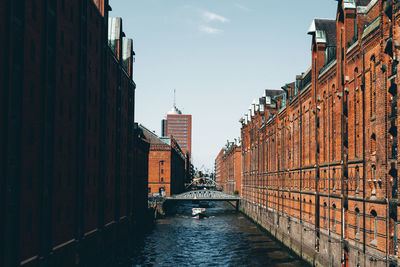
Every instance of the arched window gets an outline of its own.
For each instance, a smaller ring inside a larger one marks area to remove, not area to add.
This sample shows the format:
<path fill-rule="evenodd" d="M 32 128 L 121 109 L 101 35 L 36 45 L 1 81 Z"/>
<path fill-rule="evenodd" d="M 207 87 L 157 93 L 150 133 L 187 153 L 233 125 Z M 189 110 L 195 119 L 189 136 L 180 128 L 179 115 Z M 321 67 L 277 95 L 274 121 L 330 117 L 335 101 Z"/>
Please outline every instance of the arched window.
<path fill-rule="evenodd" d="M 372 233 L 371 240 L 372 238 L 371 244 L 376 246 L 377 244 L 377 229 L 378 219 L 377 214 L 375 210 L 372 210 L 371 213 L 371 217 L 370 230 L 373 234 Z"/>
<path fill-rule="evenodd" d="M 359 193 L 360 181 L 359 167 L 357 165 L 355 169 L 356 173 L 356 178 L 355 176 L 356 182 L 356 194 L 358 194 Z"/>
<path fill-rule="evenodd" d="M 376 111 L 376 82 L 375 84 L 376 78 L 375 57 L 375 56 L 372 56 L 370 62 L 370 101 L 371 113 L 370 111 L 371 118 L 375 117 Z"/>
<path fill-rule="evenodd" d="M 336 223 L 337 225 L 336 216 L 336 206 L 334 203 L 332 207 L 333 217 L 332 215 L 333 219 L 333 222 L 332 231 L 336 232 Z"/>
<path fill-rule="evenodd" d="M 328 217 L 328 211 L 327 204 L 325 201 L 324 206 L 324 225 L 325 229 L 327 227 Z"/>
<path fill-rule="evenodd" d="M 336 190 L 336 170 L 337 169 L 333 168 L 332 183 L 333 181 L 333 189 L 332 189 L 334 193 Z"/>
<path fill-rule="evenodd" d="M 372 155 L 376 154 L 376 137 L 375 133 L 372 133 L 371 136 L 371 142 L 370 146 L 371 152 Z"/>
<path fill-rule="evenodd" d="M 312 205 L 312 201 L 310 198 L 309 203 L 309 221 L 311 224 L 313 220 Z"/>
<path fill-rule="evenodd" d="M 355 209 L 356 217 L 356 227 L 355 238 L 358 239 L 359 239 L 360 231 L 360 212 L 358 208 Z"/>

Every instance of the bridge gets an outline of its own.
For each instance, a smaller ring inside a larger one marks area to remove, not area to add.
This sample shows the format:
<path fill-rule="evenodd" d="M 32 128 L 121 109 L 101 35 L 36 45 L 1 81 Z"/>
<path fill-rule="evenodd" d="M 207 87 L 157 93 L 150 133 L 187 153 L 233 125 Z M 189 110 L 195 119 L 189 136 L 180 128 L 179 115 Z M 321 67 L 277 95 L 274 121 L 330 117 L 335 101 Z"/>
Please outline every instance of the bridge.
<path fill-rule="evenodd" d="M 221 188 L 219 184 L 215 182 L 216 181 L 207 177 L 201 177 L 199 178 L 194 178 L 192 182 L 188 185 L 187 184 L 186 189 L 193 188 L 191 189 L 196 189 L 203 188 L 210 189 Z"/>
<path fill-rule="evenodd" d="M 233 195 L 228 194 L 223 192 L 212 190 L 202 189 L 204 190 L 200 190 L 190 191 L 180 194 L 167 197 L 164 199 L 171 201 L 226 201 L 231 202 L 235 201 L 236 203 L 236 210 L 238 210 L 241 197 Z"/>

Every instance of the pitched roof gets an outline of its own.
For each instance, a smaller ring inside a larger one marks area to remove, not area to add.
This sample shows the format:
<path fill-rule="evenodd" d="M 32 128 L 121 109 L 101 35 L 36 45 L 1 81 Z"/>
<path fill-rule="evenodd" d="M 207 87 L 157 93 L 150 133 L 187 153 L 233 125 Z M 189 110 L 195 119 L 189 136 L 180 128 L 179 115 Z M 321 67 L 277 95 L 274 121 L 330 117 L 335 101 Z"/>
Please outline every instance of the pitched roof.
<path fill-rule="evenodd" d="M 284 93 L 285 92 L 281 89 L 265 89 L 265 94 L 263 95 L 268 96 L 269 96 L 273 98 L 273 97 L 278 96 Z"/>
<path fill-rule="evenodd" d="M 373 0 L 357 0 L 355 1 L 357 6 L 366 6 Z"/>
<path fill-rule="evenodd" d="M 336 46 L 336 20 L 326 19 L 314 19 L 308 31 L 308 34 L 314 34 L 318 31 L 320 32 L 324 32 L 325 36 L 317 36 L 317 38 L 321 38 L 319 40 L 326 43 L 327 46 Z"/>
<path fill-rule="evenodd" d="M 139 127 L 143 132 L 143 133 L 146 138 L 150 143 L 152 145 L 163 145 L 168 146 L 168 144 L 164 141 L 159 138 L 156 134 L 148 129 L 142 125 L 139 125 Z"/>

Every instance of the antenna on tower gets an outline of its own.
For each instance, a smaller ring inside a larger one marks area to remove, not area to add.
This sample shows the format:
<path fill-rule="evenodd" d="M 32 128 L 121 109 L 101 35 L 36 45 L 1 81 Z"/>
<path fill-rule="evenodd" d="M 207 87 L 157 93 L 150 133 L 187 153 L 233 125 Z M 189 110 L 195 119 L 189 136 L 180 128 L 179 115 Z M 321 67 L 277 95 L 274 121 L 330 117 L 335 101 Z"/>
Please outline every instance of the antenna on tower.
<path fill-rule="evenodd" d="M 174 89 L 174 93 L 173 106 L 176 107 L 176 89 Z"/>

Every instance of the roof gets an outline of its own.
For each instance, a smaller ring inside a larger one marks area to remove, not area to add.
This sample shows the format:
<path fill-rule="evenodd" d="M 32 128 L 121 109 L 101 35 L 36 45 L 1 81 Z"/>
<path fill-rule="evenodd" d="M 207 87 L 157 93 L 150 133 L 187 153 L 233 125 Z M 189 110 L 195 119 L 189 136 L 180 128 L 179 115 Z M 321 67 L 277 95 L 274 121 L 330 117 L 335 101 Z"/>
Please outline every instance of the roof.
<path fill-rule="evenodd" d="M 273 98 L 273 97 L 278 96 L 284 93 L 285 92 L 281 89 L 265 89 L 264 97 L 265 96 L 269 96 Z"/>
<path fill-rule="evenodd" d="M 355 0 L 357 6 L 366 6 L 373 0 Z"/>
<path fill-rule="evenodd" d="M 346 9 L 355 9 L 357 7 L 363 6 L 367 6 L 371 1 L 372 0 L 343 0 L 343 7 Z"/>
<path fill-rule="evenodd" d="M 311 24 L 308 31 L 308 34 L 316 34 L 317 42 L 327 43 L 325 44 L 328 46 L 336 46 L 336 20 L 326 19 L 314 19 Z"/>
<path fill-rule="evenodd" d="M 166 139 L 166 138 L 161 139 L 160 137 L 153 132 L 148 129 L 144 126 L 140 124 L 139 127 L 143 132 L 143 133 L 146 138 L 150 143 L 152 145 L 164 145 L 168 146 L 168 142 L 167 144 L 165 141 L 162 141 Z"/>
<path fill-rule="evenodd" d="M 167 112 L 167 115 L 180 115 L 183 113 L 174 105 L 171 109 L 171 110 Z"/>
<path fill-rule="evenodd" d="M 121 38 L 122 30 L 122 18 L 116 17 L 118 18 L 110 17 L 108 20 L 109 24 L 108 25 L 108 40 L 118 40 Z"/>
<path fill-rule="evenodd" d="M 125 60 L 130 59 L 133 54 L 133 40 L 128 38 L 123 38 L 123 60 Z"/>

